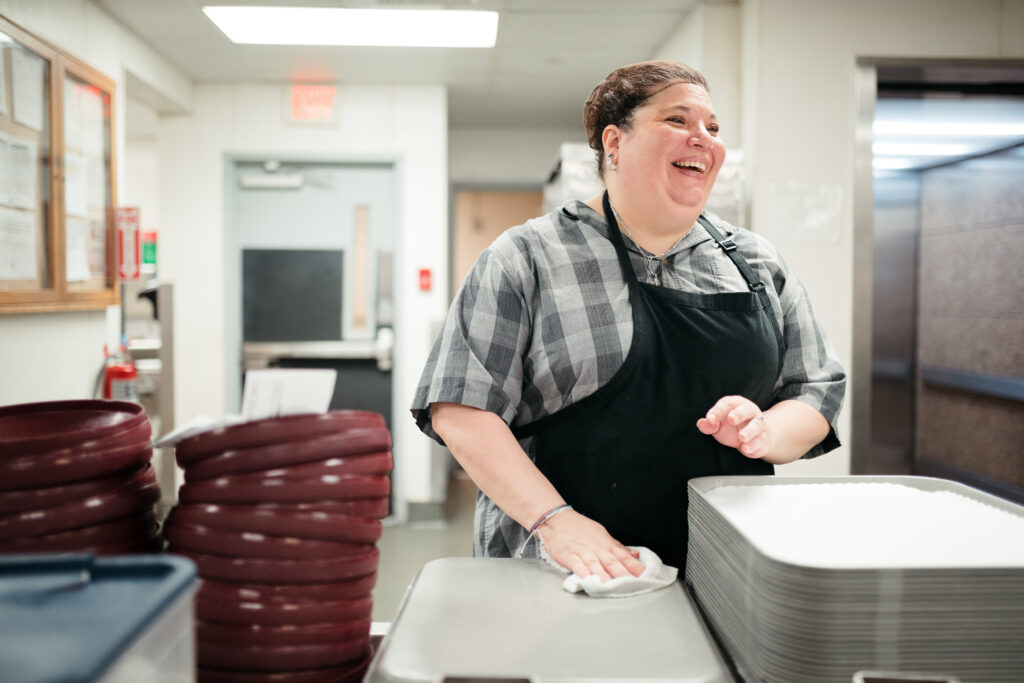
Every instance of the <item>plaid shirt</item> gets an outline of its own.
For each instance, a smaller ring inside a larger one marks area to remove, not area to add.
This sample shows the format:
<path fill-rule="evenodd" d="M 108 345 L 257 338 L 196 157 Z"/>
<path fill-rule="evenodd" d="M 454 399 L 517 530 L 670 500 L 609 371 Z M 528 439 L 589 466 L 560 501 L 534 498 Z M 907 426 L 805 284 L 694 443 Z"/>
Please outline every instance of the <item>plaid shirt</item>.
<path fill-rule="evenodd" d="M 625 360 L 632 340 L 632 315 L 628 292 L 605 219 L 582 202 L 571 200 L 557 210 L 506 231 L 479 257 L 455 298 L 423 372 L 411 410 L 421 430 L 440 442 L 430 423 L 430 403 L 452 402 L 494 412 L 512 426 L 524 425 L 551 414 L 593 393 L 613 376 Z M 783 368 L 775 387 L 775 400 L 797 399 L 819 410 L 833 427 L 830 436 L 803 457 L 815 457 L 837 446 L 835 427 L 845 391 L 845 373 L 816 319 L 804 287 L 793 277 L 772 245 L 763 238 L 706 212 L 705 216 L 737 245 L 738 251 L 765 283 L 784 338 Z M 738 269 L 699 223 L 667 254 L 665 267 L 655 260 L 663 287 L 697 293 L 749 292 Z M 527 532 L 481 492 L 476 503 L 474 555 L 511 556 L 527 539 Z M 639 281 L 652 281 L 650 263 L 631 239 L 622 235 Z M 532 459 L 531 438 L 519 441 Z M 525 554 L 536 555 L 536 543 L 531 543 Z"/>

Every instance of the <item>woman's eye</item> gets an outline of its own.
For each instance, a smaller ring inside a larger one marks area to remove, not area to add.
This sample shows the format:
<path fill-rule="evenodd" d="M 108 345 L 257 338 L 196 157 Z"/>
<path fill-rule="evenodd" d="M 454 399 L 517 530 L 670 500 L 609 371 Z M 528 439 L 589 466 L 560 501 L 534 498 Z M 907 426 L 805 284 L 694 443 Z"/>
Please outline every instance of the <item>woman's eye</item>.
<path fill-rule="evenodd" d="M 709 132 L 715 135 L 717 135 L 719 131 L 719 127 L 716 123 L 708 127 Z"/>
<path fill-rule="evenodd" d="M 682 124 L 680 125 L 685 125 L 685 120 L 679 117 L 672 117 L 667 120 L 674 123 Z"/>

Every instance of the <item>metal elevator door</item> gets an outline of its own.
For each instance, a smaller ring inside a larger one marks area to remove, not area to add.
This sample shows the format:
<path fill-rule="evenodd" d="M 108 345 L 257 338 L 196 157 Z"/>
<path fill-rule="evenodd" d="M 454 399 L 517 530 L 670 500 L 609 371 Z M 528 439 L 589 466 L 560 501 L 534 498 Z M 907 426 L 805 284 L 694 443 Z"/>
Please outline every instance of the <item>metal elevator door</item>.
<path fill-rule="evenodd" d="M 330 409 L 361 409 L 381 413 L 392 427 L 391 341 L 393 337 L 393 262 L 396 242 L 395 173 L 392 164 L 344 164 L 338 163 L 237 160 L 232 164 L 229 203 L 229 326 L 234 328 L 228 339 L 238 340 L 240 365 L 244 370 L 259 367 L 324 367 L 337 369 L 338 378 Z M 241 395 L 242 375 L 238 374 L 235 397 Z"/>
<path fill-rule="evenodd" d="M 1024 501 L 1024 463 L 1018 455 L 1024 415 L 1024 356 L 1018 352 L 1022 318 L 1020 261 L 1024 254 L 1020 190 L 1024 166 L 1024 62 L 908 60 L 904 63 L 866 60 L 858 69 L 857 183 L 855 257 L 859 278 L 855 284 L 855 365 L 853 472 L 867 474 L 915 474 L 950 478 L 1016 501 Z"/>

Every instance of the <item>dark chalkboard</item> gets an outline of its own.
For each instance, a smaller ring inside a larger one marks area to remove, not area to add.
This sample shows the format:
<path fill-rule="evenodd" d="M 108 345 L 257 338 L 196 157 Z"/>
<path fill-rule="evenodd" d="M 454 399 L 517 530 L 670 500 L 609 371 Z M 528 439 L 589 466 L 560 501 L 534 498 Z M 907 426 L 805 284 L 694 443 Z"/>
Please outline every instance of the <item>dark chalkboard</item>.
<path fill-rule="evenodd" d="M 248 342 L 275 342 L 340 340 L 342 336 L 342 274 L 343 250 L 291 250 L 245 249 L 243 253 L 242 275 L 243 293 L 243 341 Z"/>

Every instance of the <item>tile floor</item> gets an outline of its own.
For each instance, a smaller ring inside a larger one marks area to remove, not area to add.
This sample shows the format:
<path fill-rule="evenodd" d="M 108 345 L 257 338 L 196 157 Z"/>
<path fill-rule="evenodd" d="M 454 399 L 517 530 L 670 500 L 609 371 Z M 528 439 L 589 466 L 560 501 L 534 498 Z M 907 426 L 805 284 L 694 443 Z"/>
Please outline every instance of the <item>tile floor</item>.
<path fill-rule="evenodd" d="M 386 526 L 378 543 L 380 558 L 377 584 L 373 592 L 373 622 L 392 622 L 407 588 L 419 570 L 430 560 L 446 557 L 472 556 L 473 515 L 476 487 L 463 472 L 457 470 L 449 482 L 445 520 L 436 522 Z"/>

